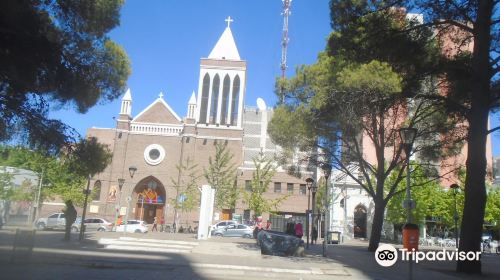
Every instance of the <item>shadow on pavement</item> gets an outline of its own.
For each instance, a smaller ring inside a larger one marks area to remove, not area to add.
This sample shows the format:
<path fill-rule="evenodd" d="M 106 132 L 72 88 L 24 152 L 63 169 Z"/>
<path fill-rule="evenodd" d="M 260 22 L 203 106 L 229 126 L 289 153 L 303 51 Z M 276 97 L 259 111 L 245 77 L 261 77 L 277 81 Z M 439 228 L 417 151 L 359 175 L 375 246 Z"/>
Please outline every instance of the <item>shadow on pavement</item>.
<path fill-rule="evenodd" d="M 242 249 L 249 251 L 260 252 L 260 248 L 256 243 L 254 239 L 252 239 L 251 242 L 236 242 L 236 247 Z"/>
<path fill-rule="evenodd" d="M 104 249 L 97 242 L 97 238 L 92 238 L 90 233 L 88 239 L 80 243 L 77 234 L 73 234 L 70 242 L 63 241 L 64 232 L 37 232 L 35 239 L 35 248 L 30 256 L 12 258 L 12 245 L 15 238 L 15 231 L 0 230 L 0 271 L 2 271 L 2 279 L 71 279 L 75 280 L 82 279 L 143 279 L 147 277 L 159 277 L 159 279 L 205 279 L 197 268 L 192 266 L 189 259 L 179 253 L 167 253 L 128 251 Z"/>
<path fill-rule="evenodd" d="M 322 257 L 322 244 L 312 245 L 308 251 L 308 258 L 316 263 L 321 262 L 335 262 L 342 265 L 346 268 L 356 270 L 372 279 L 404 279 L 409 278 L 409 263 L 405 261 L 399 260 L 392 266 L 388 267 L 381 266 L 376 262 L 374 252 L 367 251 L 367 246 L 353 245 L 329 245 L 327 248 L 327 258 Z M 456 263 L 453 261 L 422 261 L 417 264 L 413 263 L 413 279 L 427 279 L 425 280 L 442 279 L 500 279 L 500 256 L 492 255 L 483 257 L 483 275 L 479 276 L 473 275 L 465 275 L 455 272 L 455 267 Z M 295 257 L 294 261 L 305 261 Z"/>

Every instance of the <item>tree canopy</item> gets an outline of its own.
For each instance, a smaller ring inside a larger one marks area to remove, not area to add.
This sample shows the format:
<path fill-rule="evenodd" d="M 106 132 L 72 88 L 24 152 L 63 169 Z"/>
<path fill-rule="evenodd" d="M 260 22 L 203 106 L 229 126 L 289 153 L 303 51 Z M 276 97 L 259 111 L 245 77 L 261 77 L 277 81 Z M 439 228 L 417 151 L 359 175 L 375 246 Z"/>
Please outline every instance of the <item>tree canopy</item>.
<path fill-rule="evenodd" d="M 122 0 L 105 1 L 101 0 L 77 1 L 67 0 L 55 1 L 18 0 L 20 1 L 1 1 L 0 6 L 0 79 L 0 141 L 15 141 L 55 153 L 60 152 L 62 146 L 77 141 L 78 135 L 74 130 L 62 122 L 48 117 L 48 111 L 56 106 L 71 106 L 82 114 L 99 102 L 105 102 L 117 98 L 123 91 L 130 72 L 129 60 L 124 50 L 106 35 L 110 30 L 119 24 L 120 9 L 123 4 Z"/>
<path fill-rule="evenodd" d="M 434 1 L 424 0 L 412 1 L 408 0 L 354 1 L 332 0 L 330 4 L 332 29 L 342 29 L 370 15 L 389 10 L 412 10 L 422 13 L 423 22 L 404 29 L 399 33 L 410 35 L 430 27 L 436 36 L 440 47 L 441 58 L 440 95 L 426 96 L 418 96 L 444 105 L 446 112 L 463 118 L 466 122 L 467 153 L 464 208 L 461 234 L 459 251 L 479 251 L 484 218 L 487 194 L 485 181 L 487 165 L 486 154 L 487 135 L 500 128 L 489 128 L 489 112 L 498 110 L 500 98 L 499 74 L 500 68 L 500 35 L 499 31 L 500 18 L 498 12 L 499 1 L 494 0 L 474 1 Z M 481 261 L 457 261 L 457 271 L 481 274 Z M 378 32 L 372 32 L 373 36 L 383 36 L 384 28 Z M 354 50 L 359 56 L 363 53 Z"/>
<path fill-rule="evenodd" d="M 429 76 L 429 69 L 433 70 L 439 58 L 432 32 L 425 30 L 413 35 L 404 35 L 403 30 L 416 24 L 398 10 L 386 10 L 361 17 L 355 21 L 346 22 L 331 34 L 326 52 L 319 54 L 317 62 L 313 65 L 299 67 L 295 76 L 288 80 L 279 80 L 278 87 L 285 96 L 284 101 L 276 110 L 268 129 L 273 140 L 287 149 L 300 148 L 314 154 L 319 151 L 318 160 L 331 158 L 334 162 L 325 162 L 336 167 L 356 181 L 374 199 L 375 213 L 369 250 L 375 250 L 378 246 L 385 207 L 390 199 L 398 192 L 397 186 L 404 176 L 404 161 L 409 155 L 404 155 L 398 130 L 404 127 L 413 127 L 419 129 L 412 154 L 417 152 L 419 157 L 435 160 L 449 155 L 457 149 L 443 149 L 444 146 L 451 148 L 464 139 L 459 126 L 455 126 L 457 119 L 447 117 L 442 105 L 426 100 L 407 99 L 419 95 L 439 95 Z M 390 187 L 385 188 L 387 178 L 397 170 L 395 181 L 390 181 Z M 433 168 L 431 160 L 426 168 Z"/>

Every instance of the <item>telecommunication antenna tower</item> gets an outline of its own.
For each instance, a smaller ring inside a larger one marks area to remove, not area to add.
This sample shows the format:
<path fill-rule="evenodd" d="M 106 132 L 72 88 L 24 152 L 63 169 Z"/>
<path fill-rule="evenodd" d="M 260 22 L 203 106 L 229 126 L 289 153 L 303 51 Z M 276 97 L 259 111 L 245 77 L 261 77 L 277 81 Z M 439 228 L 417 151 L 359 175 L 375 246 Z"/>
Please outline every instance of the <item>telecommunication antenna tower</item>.
<path fill-rule="evenodd" d="M 289 40 L 288 35 L 288 17 L 290 14 L 290 8 L 292 0 L 282 0 L 283 4 L 283 25 L 282 46 L 282 53 L 281 62 L 282 78 L 285 78 L 285 73 L 287 66 L 287 48 Z"/>

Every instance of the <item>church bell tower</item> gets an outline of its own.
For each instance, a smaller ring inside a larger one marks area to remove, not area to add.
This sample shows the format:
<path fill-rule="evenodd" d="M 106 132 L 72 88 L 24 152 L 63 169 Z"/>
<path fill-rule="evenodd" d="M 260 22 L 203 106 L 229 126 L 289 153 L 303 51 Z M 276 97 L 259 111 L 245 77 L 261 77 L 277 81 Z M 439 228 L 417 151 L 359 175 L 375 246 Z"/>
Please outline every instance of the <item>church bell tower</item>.
<path fill-rule="evenodd" d="M 201 59 L 197 104 L 196 109 L 196 120 L 199 125 L 213 126 L 217 127 L 222 126 L 238 128 L 242 128 L 242 122 L 243 104 L 246 86 L 246 61 L 241 60 L 230 26 L 232 20 L 230 16 L 226 20 L 227 26 L 208 57 Z"/>

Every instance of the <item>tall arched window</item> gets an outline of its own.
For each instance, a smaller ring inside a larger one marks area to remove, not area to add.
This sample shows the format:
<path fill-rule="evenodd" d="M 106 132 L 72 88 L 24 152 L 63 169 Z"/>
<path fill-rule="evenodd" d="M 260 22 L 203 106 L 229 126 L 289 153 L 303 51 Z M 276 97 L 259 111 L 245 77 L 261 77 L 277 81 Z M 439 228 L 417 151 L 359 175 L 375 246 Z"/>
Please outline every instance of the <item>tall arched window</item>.
<path fill-rule="evenodd" d="M 101 196 L 101 180 L 100 182 L 99 180 L 95 182 L 94 185 L 92 192 L 92 200 L 95 201 L 99 201 Z"/>
<path fill-rule="evenodd" d="M 218 109 L 219 89 L 220 83 L 220 79 L 218 74 L 217 73 L 213 80 L 212 89 L 211 103 L 210 114 L 210 123 L 215 125 L 216 121 L 217 113 Z"/>
<path fill-rule="evenodd" d="M 235 125 L 237 124 L 238 116 L 239 96 L 240 88 L 240 79 L 238 75 L 236 75 L 233 82 L 232 94 L 231 113 L 231 125 Z"/>
<path fill-rule="evenodd" d="M 221 124 L 224 125 L 226 124 L 226 119 L 228 115 L 229 103 L 228 105 L 229 100 L 230 84 L 230 79 L 228 75 L 226 75 L 223 82 L 222 100 L 221 117 Z"/>
<path fill-rule="evenodd" d="M 201 106 L 199 119 L 199 123 L 206 123 L 207 111 L 209 96 L 210 77 L 209 77 L 208 73 L 204 75 L 203 82 L 202 91 Z"/>

